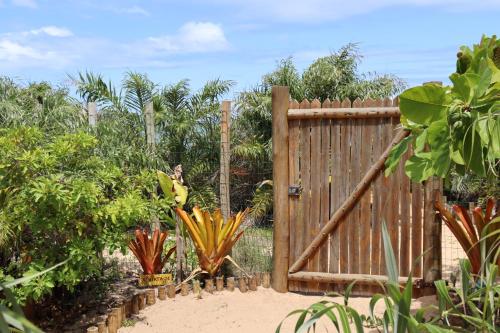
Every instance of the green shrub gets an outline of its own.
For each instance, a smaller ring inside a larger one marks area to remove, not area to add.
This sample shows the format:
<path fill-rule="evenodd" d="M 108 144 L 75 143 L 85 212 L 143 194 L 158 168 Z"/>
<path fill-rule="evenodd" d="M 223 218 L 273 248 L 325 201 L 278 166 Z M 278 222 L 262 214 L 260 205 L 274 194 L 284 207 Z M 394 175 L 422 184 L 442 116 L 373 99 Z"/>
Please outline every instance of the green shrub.
<path fill-rule="evenodd" d="M 103 251 L 125 250 L 129 235 L 127 231 L 138 225 L 148 224 L 152 214 L 165 219 L 164 208 L 173 204 L 157 196 L 157 182 L 155 172 L 141 172 L 135 175 L 128 175 L 105 160 L 93 154 L 98 141 L 88 133 L 80 132 L 49 137 L 36 127 L 0 130 L 0 226 L 0 260 L 4 269 L 4 280 L 15 277 L 31 275 L 68 258 L 68 263 L 62 268 L 32 280 L 14 291 L 21 302 L 29 298 L 38 300 L 56 286 L 70 290 L 80 283 L 89 280 L 103 269 Z"/>

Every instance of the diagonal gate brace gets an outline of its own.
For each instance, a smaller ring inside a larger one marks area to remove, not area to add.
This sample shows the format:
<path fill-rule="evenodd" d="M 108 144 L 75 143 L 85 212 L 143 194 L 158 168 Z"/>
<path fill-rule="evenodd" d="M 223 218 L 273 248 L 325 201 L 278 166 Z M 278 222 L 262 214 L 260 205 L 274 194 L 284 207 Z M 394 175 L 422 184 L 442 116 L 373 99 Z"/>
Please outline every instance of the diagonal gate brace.
<path fill-rule="evenodd" d="M 402 129 L 397 134 L 378 160 L 369 170 L 357 185 L 353 191 L 337 210 L 331 218 L 320 231 L 298 259 L 296 261 L 289 269 L 289 273 L 295 273 L 301 270 L 305 265 L 310 257 L 315 254 L 315 253 L 331 232 L 335 230 L 339 223 L 349 210 L 351 210 L 358 200 L 377 176 L 384 166 L 385 162 L 387 159 L 392 148 L 410 134 L 409 130 Z"/>

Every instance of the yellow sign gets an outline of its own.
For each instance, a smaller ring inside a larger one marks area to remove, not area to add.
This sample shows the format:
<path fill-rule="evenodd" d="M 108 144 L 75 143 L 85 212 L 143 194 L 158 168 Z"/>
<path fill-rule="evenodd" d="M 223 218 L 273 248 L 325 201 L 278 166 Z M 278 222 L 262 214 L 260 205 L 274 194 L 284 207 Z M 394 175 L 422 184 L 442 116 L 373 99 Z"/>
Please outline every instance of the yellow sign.
<path fill-rule="evenodd" d="M 140 287 L 153 286 L 158 286 L 165 285 L 171 283 L 172 283 L 172 274 L 152 274 L 150 275 L 140 275 L 139 278 L 139 285 Z"/>

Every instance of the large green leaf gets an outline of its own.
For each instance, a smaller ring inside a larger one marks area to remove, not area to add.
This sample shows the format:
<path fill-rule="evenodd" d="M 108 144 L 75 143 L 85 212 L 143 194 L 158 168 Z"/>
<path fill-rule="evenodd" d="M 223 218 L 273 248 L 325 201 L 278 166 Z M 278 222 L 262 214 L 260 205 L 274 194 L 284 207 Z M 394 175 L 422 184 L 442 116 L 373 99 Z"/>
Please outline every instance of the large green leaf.
<path fill-rule="evenodd" d="M 405 166 L 405 172 L 413 181 L 417 182 L 421 182 L 427 179 L 433 175 L 434 171 L 432 165 L 432 161 L 430 157 L 430 151 L 425 153 L 420 153 L 419 155 L 415 155 L 411 157 L 406 161 Z"/>
<path fill-rule="evenodd" d="M 465 74 L 461 75 L 457 73 L 453 73 L 450 77 L 451 82 L 453 83 L 453 87 L 451 91 L 459 98 L 464 102 L 468 103 L 472 100 L 473 92 L 472 88 L 472 84 Z"/>
<path fill-rule="evenodd" d="M 168 175 L 163 172 L 158 170 L 157 173 L 158 178 L 160 185 L 161 188 L 165 196 L 166 197 L 172 199 L 170 200 L 174 200 L 175 196 L 175 192 L 174 185 L 172 180 Z"/>
<path fill-rule="evenodd" d="M 446 89 L 436 84 L 429 84 L 408 89 L 399 96 L 400 106 L 401 113 L 407 118 L 415 123 L 427 125 L 433 121 L 445 118 L 447 107 L 449 103 L 448 98 L 446 93 Z"/>
<path fill-rule="evenodd" d="M 383 221 L 382 226 L 382 237 L 384 248 L 384 253 L 387 273 L 389 282 L 396 285 L 399 283 L 399 272 L 394 253 L 389 233 L 385 221 Z"/>
<path fill-rule="evenodd" d="M 179 181 L 175 180 L 174 179 L 173 184 L 175 191 L 175 199 L 179 206 L 183 207 L 187 200 L 188 194 L 188 190 L 186 186 L 182 185 Z"/>
<path fill-rule="evenodd" d="M 476 126 L 470 126 L 465 135 L 463 142 L 463 156 L 466 168 L 467 167 L 480 176 L 485 176 L 486 173 L 483 154 L 481 142 L 481 138 L 476 130 Z"/>
<path fill-rule="evenodd" d="M 429 127 L 428 130 L 428 140 L 431 148 L 432 166 L 436 175 L 441 177 L 445 177 L 448 173 L 450 166 L 451 161 L 450 154 L 450 145 L 449 143 L 451 139 L 449 133 L 449 129 L 448 124 L 446 120 L 441 120 L 433 122 Z"/>
<path fill-rule="evenodd" d="M 412 140 L 412 136 L 410 135 L 402 140 L 402 141 L 392 148 L 388 157 L 386 161 L 385 162 L 385 175 L 386 177 L 393 173 L 398 166 L 400 162 L 401 157 L 406 153 L 408 149 L 408 145 L 411 141 Z"/>

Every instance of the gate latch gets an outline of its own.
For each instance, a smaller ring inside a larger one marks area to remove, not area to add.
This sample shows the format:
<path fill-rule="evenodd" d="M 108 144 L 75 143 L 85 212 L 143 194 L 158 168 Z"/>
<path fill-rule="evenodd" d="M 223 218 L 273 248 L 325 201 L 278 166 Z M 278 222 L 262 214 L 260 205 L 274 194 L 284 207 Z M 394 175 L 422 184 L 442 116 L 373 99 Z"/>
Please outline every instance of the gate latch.
<path fill-rule="evenodd" d="M 290 185 L 288 189 L 288 195 L 291 196 L 300 196 L 301 192 L 302 192 L 302 188 L 298 185 Z"/>

